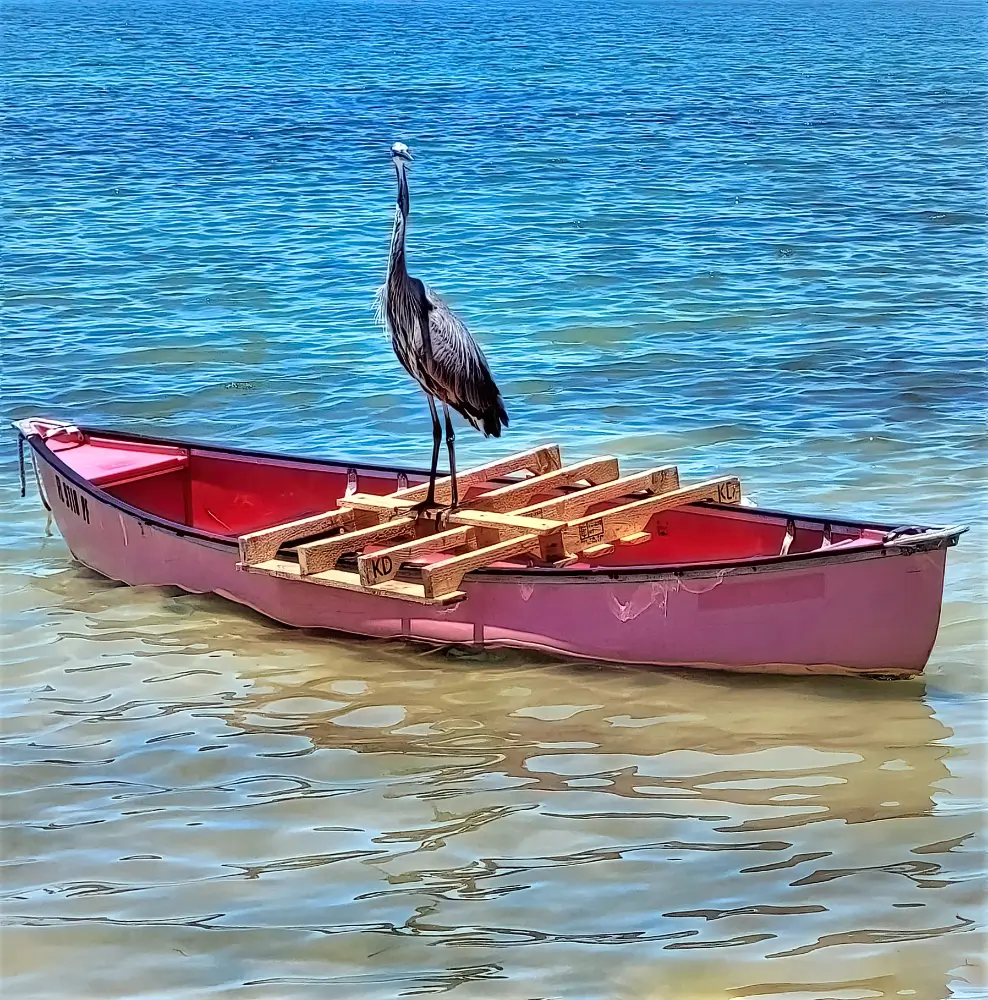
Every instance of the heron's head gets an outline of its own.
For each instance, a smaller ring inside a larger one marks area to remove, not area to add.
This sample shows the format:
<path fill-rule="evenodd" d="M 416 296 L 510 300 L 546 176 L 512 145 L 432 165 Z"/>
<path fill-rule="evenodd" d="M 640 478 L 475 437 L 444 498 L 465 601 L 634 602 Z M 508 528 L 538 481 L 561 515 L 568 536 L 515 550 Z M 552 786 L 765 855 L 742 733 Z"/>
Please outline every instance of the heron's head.
<path fill-rule="evenodd" d="M 391 148 L 391 157 L 393 162 L 396 167 L 403 165 L 412 161 L 412 155 L 407 145 L 401 142 L 395 142 Z"/>

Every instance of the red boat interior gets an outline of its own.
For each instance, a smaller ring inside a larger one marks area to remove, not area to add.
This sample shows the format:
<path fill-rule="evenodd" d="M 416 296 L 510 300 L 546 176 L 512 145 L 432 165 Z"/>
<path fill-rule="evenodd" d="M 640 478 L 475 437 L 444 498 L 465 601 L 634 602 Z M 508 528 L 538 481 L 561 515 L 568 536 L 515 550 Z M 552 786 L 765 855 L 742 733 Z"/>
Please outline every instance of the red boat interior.
<path fill-rule="evenodd" d="M 302 460 L 264 457 L 140 440 L 128 440 L 52 427 L 45 444 L 78 475 L 125 504 L 177 525 L 234 539 L 239 535 L 336 508 L 348 488 L 348 468 Z M 651 540 L 637 545 L 616 545 L 612 552 L 593 560 L 593 566 L 653 566 L 732 561 L 791 555 L 832 547 L 869 547 L 882 544 L 883 531 L 855 526 L 798 521 L 744 507 L 729 509 L 704 505 L 693 505 L 658 513 L 647 526 Z M 356 491 L 385 495 L 401 488 L 397 471 L 357 470 Z M 423 480 L 420 474 L 407 477 L 412 484 Z M 531 557 L 521 557 L 522 564 L 531 563 Z"/>

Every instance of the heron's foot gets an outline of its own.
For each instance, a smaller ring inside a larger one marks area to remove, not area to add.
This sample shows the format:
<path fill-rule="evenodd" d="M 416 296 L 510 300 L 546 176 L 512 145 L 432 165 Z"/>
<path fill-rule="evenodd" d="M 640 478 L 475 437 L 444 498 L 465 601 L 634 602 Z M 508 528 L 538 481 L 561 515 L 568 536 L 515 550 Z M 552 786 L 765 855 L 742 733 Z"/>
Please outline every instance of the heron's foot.
<path fill-rule="evenodd" d="M 445 529 L 448 524 L 450 516 L 460 509 L 460 505 L 457 503 L 441 507 L 436 514 L 437 527 L 441 530 Z"/>
<path fill-rule="evenodd" d="M 444 509 L 444 505 L 440 504 L 433 498 L 428 498 L 415 504 L 400 508 L 397 512 L 403 516 L 416 515 L 434 512 L 438 512 Z"/>

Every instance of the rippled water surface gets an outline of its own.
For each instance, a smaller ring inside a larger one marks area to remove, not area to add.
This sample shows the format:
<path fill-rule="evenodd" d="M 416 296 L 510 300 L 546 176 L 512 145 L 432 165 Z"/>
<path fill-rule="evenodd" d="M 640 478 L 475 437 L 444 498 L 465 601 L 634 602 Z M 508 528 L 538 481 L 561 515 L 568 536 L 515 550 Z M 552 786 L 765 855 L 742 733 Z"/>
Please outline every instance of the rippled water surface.
<path fill-rule="evenodd" d="M 732 470 L 765 505 L 975 527 L 951 553 L 940 638 L 924 680 L 893 683 L 766 678 L 616 669 L 507 654 L 470 655 L 291 631 L 215 598 L 118 586 L 74 565 L 33 495 L 4 508 L 3 974 L 10 997 L 386 998 L 449 992 L 464 998 L 927 998 L 984 996 L 985 633 L 984 572 L 984 15 L 980 5 L 923 2 L 500 4 L 8 0 L 5 6 L 5 412 L 205 438 L 274 450 L 425 464 L 429 445 L 427 408 L 373 323 L 373 291 L 383 275 L 394 191 L 386 149 L 398 137 L 413 146 L 411 266 L 459 308 L 488 352 L 512 419 L 501 442 L 460 435 L 464 463 L 557 439 L 569 459 L 609 451 L 630 467 L 675 460 L 686 479 Z M 11 436 L 1 475 L 17 486 Z"/>

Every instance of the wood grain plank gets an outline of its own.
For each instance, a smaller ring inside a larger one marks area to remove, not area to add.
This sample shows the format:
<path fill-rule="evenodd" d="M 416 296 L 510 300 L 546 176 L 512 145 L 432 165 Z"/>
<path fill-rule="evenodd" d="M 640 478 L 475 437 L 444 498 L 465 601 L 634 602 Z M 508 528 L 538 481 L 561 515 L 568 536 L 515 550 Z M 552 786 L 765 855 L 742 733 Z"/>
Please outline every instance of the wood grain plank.
<path fill-rule="evenodd" d="M 426 536 L 357 557 L 358 573 L 365 586 L 371 586 L 396 577 L 404 562 L 434 552 L 444 551 L 466 545 L 477 548 L 477 529 L 469 526 L 456 528 Z"/>
<path fill-rule="evenodd" d="M 327 512 L 242 535 L 238 538 L 241 562 L 248 565 L 273 559 L 281 547 L 292 540 L 340 528 L 346 529 L 354 527 L 354 509 L 345 507 L 337 510 Z"/>
<path fill-rule="evenodd" d="M 357 574 L 338 570 L 330 570 L 302 578 L 298 564 L 284 560 L 273 559 L 256 565 L 242 567 L 248 572 L 273 576 L 285 579 L 363 593 L 364 595 L 390 597 L 425 605 L 446 605 L 456 603 L 464 599 L 466 594 L 459 591 L 450 591 L 435 598 L 427 596 L 422 585 L 398 581 L 390 581 L 368 589 L 362 585 Z"/>
<path fill-rule="evenodd" d="M 557 532 L 565 525 L 564 521 L 518 515 L 514 513 L 501 513 L 490 511 L 458 510 L 449 515 L 448 522 L 455 525 L 469 525 L 497 530 L 503 534 L 514 535 L 533 533 L 539 535 Z"/>
<path fill-rule="evenodd" d="M 387 515 L 406 512 L 413 505 L 406 500 L 398 499 L 394 494 L 384 495 L 354 493 L 345 498 L 346 505 L 356 510 L 362 510 L 381 513 Z"/>
<path fill-rule="evenodd" d="M 306 576 L 335 568 L 340 557 L 347 554 L 361 551 L 365 545 L 375 542 L 389 541 L 414 532 L 416 520 L 412 517 L 403 517 L 365 528 L 346 532 L 332 538 L 318 540 L 298 546 L 296 550 L 302 574 Z"/>
<path fill-rule="evenodd" d="M 425 595 L 436 600 L 449 593 L 457 592 L 464 575 L 472 570 L 488 565 L 493 562 L 526 552 L 539 550 L 539 536 L 535 534 L 528 534 L 502 541 L 466 554 L 453 557 L 430 565 L 423 568 L 422 575 Z"/>
<path fill-rule="evenodd" d="M 737 477 L 721 477 L 691 486 L 652 496 L 571 521 L 560 531 L 565 552 L 586 550 L 588 546 L 607 543 L 641 532 L 655 513 L 689 503 L 707 500 L 725 503 L 736 503 L 740 501 L 740 483 Z"/>
<path fill-rule="evenodd" d="M 630 535 L 618 538 L 617 540 L 620 544 L 627 545 L 636 545 L 644 543 L 650 540 L 652 536 L 649 532 L 643 531 L 634 533 Z"/>
<path fill-rule="evenodd" d="M 665 493 L 679 488 L 678 469 L 674 466 L 656 468 L 625 476 L 601 485 L 529 506 L 515 512 L 518 516 L 549 517 L 566 521 L 582 515 L 593 505 L 622 497 L 635 492 Z"/>
<path fill-rule="evenodd" d="M 467 504 L 471 509 L 488 510 L 499 512 L 513 512 L 533 496 L 586 480 L 592 485 L 598 485 L 619 478 L 618 459 L 606 456 L 585 461 L 486 492 L 478 496 L 471 497 Z"/>

